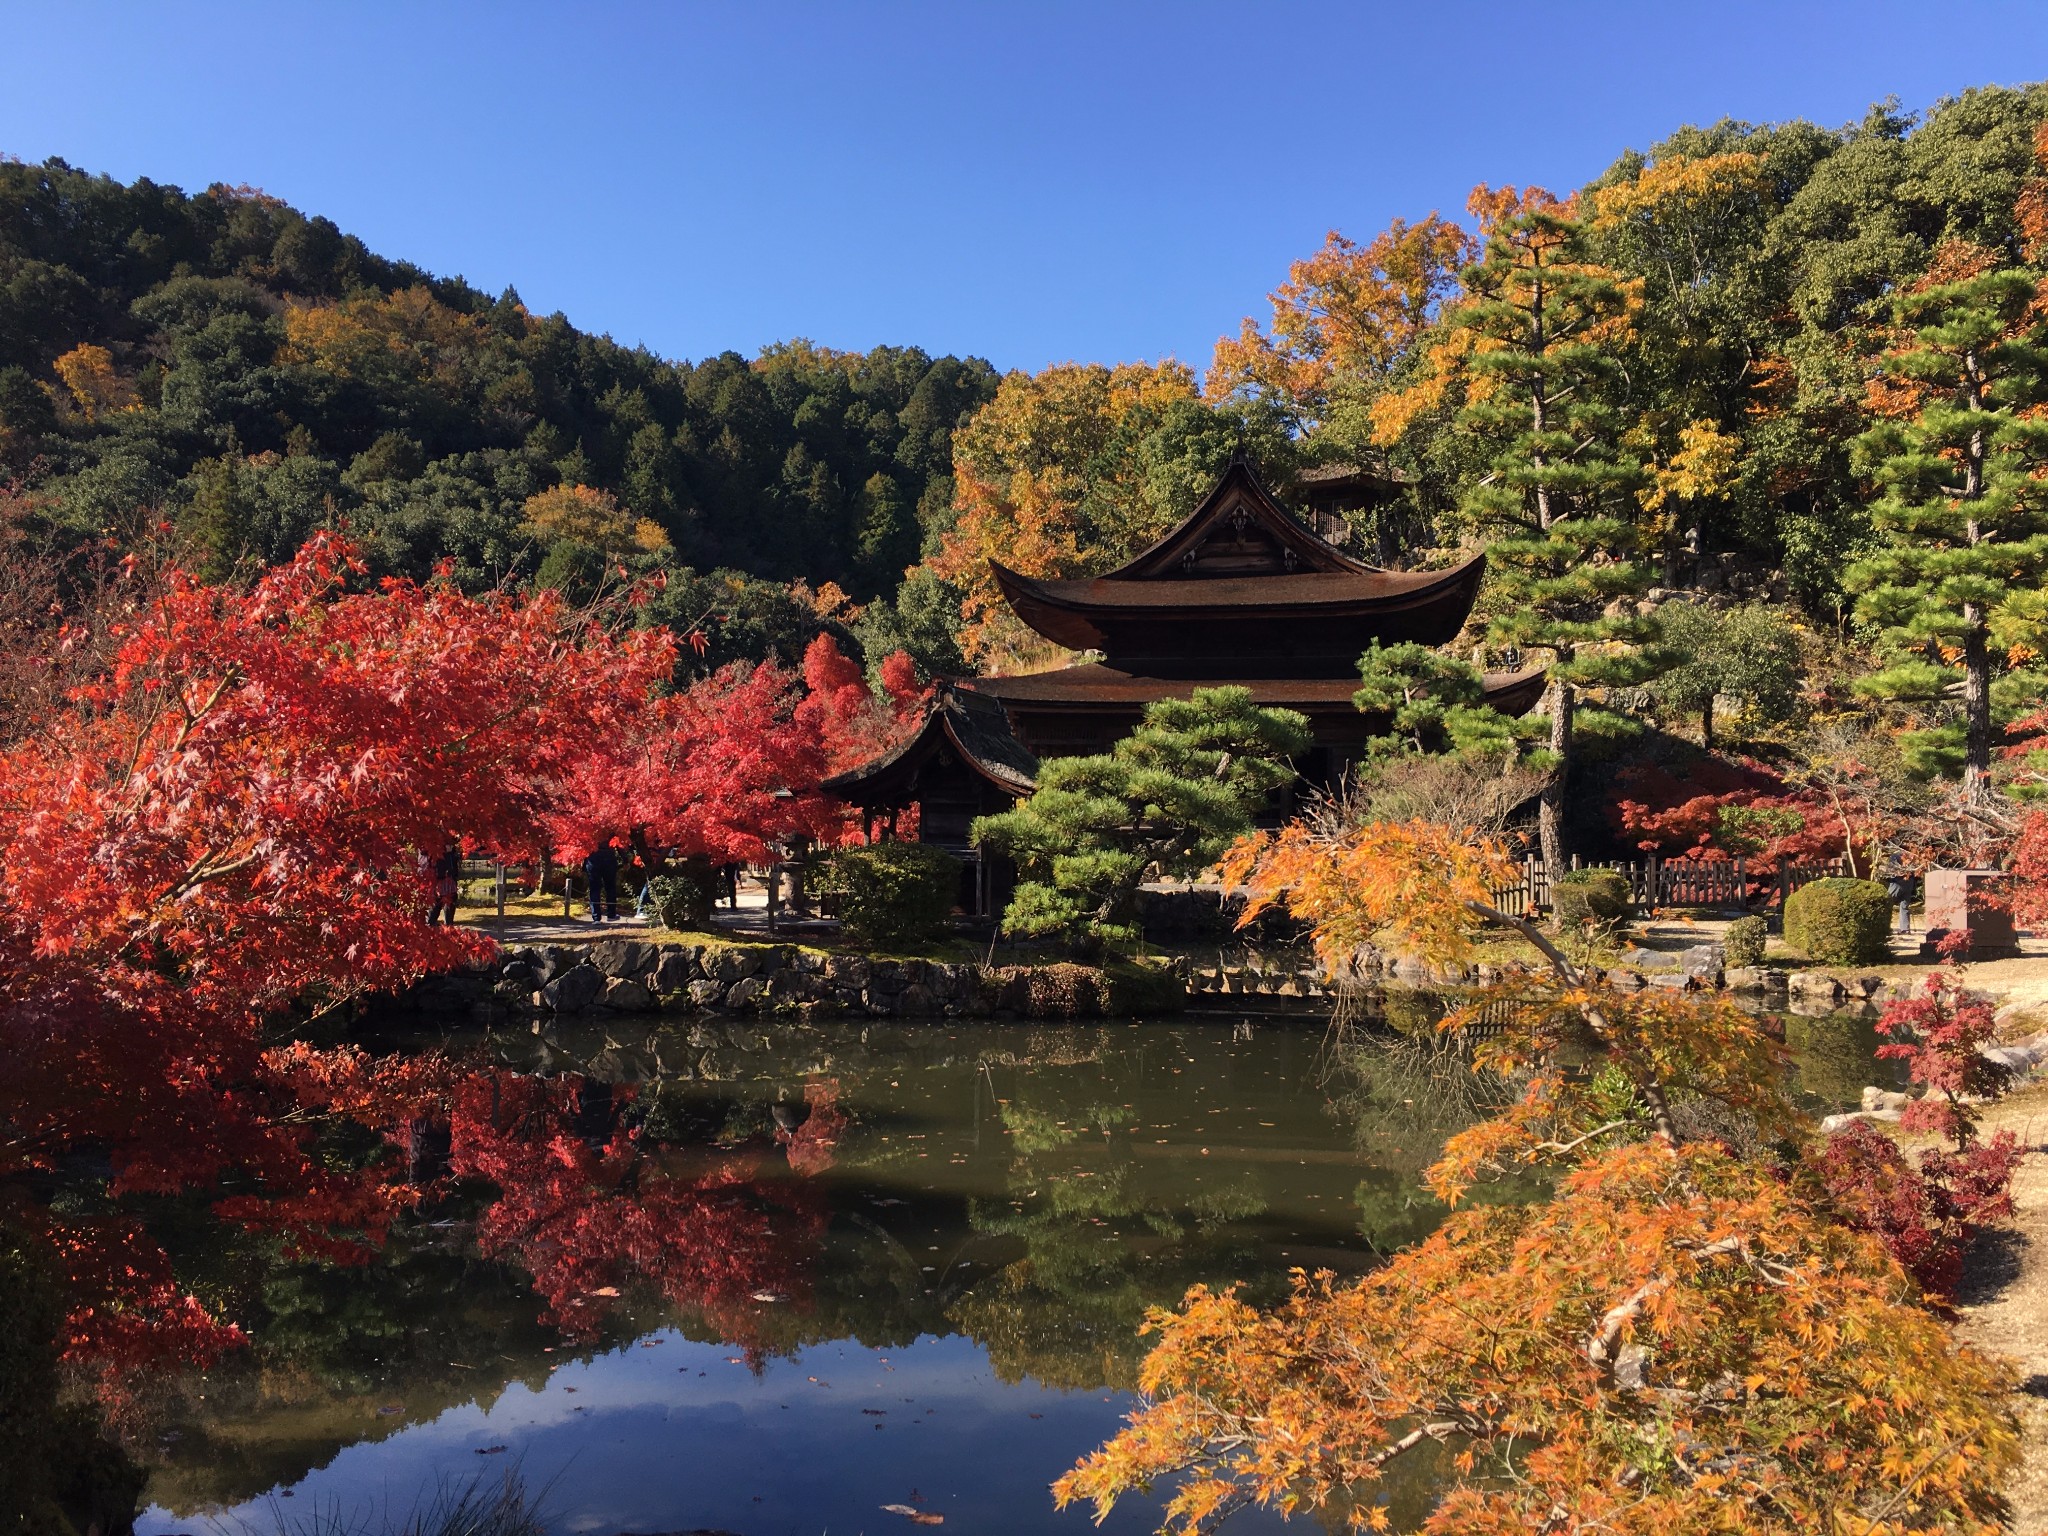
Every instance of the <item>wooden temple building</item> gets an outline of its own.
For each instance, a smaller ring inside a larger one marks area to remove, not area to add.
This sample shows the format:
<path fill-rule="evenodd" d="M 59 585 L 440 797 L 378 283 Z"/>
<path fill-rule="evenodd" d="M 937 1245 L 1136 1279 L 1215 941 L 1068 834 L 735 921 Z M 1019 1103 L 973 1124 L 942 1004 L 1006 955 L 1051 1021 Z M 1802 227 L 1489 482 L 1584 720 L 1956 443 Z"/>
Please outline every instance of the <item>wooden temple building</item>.
<path fill-rule="evenodd" d="M 990 561 L 992 572 L 1016 617 L 1055 644 L 1100 657 L 1048 672 L 964 680 L 940 687 L 916 736 L 880 759 L 826 781 L 824 788 L 874 822 L 914 803 L 922 807 L 919 838 L 970 859 L 975 912 L 991 912 L 996 881 L 979 867 L 965 834 L 973 816 L 1004 808 L 1031 791 L 1040 758 L 1103 751 L 1133 728 L 1150 702 L 1224 684 L 1247 687 L 1258 704 L 1296 709 L 1309 719 L 1315 744 L 1298 768 L 1309 782 L 1331 784 L 1389 722 L 1355 708 L 1359 658 L 1375 640 L 1442 646 L 1459 634 L 1472 606 L 1484 568 L 1483 554 L 1444 570 L 1394 572 L 1352 559 L 1282 508 L 1241 454 L 1192 513 L 1162 539 L 1117 569 L 1093 578 L 1038 581 Z M 1542 694 L 1542 671 L 1487 675 L 1487 701 L 1509 713 L 1524 713 Z"/>

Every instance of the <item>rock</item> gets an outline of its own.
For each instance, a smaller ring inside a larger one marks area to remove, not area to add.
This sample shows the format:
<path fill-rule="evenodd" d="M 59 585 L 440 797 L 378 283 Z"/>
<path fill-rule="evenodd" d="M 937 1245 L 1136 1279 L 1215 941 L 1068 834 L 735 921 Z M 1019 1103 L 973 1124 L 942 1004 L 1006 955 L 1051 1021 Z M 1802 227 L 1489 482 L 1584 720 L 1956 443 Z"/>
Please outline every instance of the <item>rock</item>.
<path fill-rule="evenodd" d="M 767 992 L 769 983 L 763 977 L 750 975 L 737 980 L 727 989 L 726 998 L 727 1006 L 735 1008 L 754 1007 Z"/>
<path fill-rule="evenodd" d="M 606 984 L 606 978 L 596 967 L 586 964 L 578 964 L 565 969 L 543 987 L 541 993 L 546 1006 L 560 1012 L 576 1012 L 587 1008 L 598 999 Z"/>
<path fill-rule="evenodd" d="M 1979 1047 L 1978 1054 L 1985 1060 L 2004 1067 L 2015 1075 L 2025 1075 L 2031 1072 L 2041 1059 L 2041 1054 L 2034 1048 L 2023 1045 L 1985 1045 Z"/>
<path fill-rule="evenodd" d="M 1883 977 L 1865 974 L 1847 979 L 1844 984 L 1845 993 L 1849 996 L 1867 1000 L 1877 996 L 1885 985 Z"/>
<path fill-rule="evenodd" d="M 1698 978 L 1676 971 L 1665 971 L 1648 974 L 1644 979 L 1649 986 L 1671 990 L 1688 990 L 1696 987 Z"/>
<path fill-rule="evenodd" d="M 654 947 L 644 942 L 624 939 L 605 939 L 592 944 L 589 950 L 590 962 L 606 975 L 615 978 L 636 977 L 651 968 L 656 953 Z"/>
<path fill-rule="evenodd" d="M 580 952 L 571 950 L 563 946 L 546 946 L 529 952 L 528 959 L 534 970 L 536 979 L 544 984 L 582 959 Z"/>
<path fill-rule="evenodd" d="M 1898 1110 L 1854 1111 L 1829 1115 L 1821 1120 L 1819 1128 L 1824 1133 L 1831 1133 L 1844 1129 L 1850 1124 L 1859 1120 L 1886 1123 L 1897 1123 L 1901 1116 Z"/>
<path fill-rule="evenodd" d="M 836 985 L 860 989 L 868 985 L 872 970 L 872 962 L 865 956 L 833 954 L 825 957 L 824 975 Z"/>
<path fill-rule="evenodd" d="M 680 991 L 692 981 L 700 978 L 701 974 L 697 964 L 695 951 L 685 946 L 664 946 L 656 963 L 653 974 L 653 987 L 663 993 Z"/>
<path fill-rule="evenodd" d="M 529 990 L 536 977 L 534 966 L 523 959 L 514 959 L 505 964 L 499 972 L 501 979 L 508 983 L 524 983 Z"/>
<path fill-rule="evenodd" d="M 754 975 L 760 964 L 759 956 L 753 951 L 731 947 L 706 948 L 700 963 L 706 975 L 729 986 Z"/>
<path fill-rule="evenodd" d="M 644 984 L 635 979 L 617 978 L 608 982 L 601 999 L 603 1005 L 620 1011 L 631 1012 L 648 1011 L 655 1006 L 654 996 Z"/>
<path fill-rule="evenodd" d="M 1613 1376 L 1617 1387 L 1624 1391 L 1641 1391 L 1646 1387 L 1650 1353 L 1644 1345 L 1632 1342 L 1621 1347 L 1614 1357 Z"/>
<path fill-rule="evenodd" d="M 1902 1110 L 1912 1102 L 1912 1096 L 1904 1092 L 1890 1091 L 1874 1086 L 1866 1086 L 1861 1093 L 1861 1110 L 1866 1113 L 1873 1113 Z"/>
<path fill-rule="evenodd" d="M 1827 973 L 1819 971 L 1799 971 L 1791 974 L 1788 979 L 1788 989 L 1809 1000 L 1822 1000 L 1830 1002 L 1840 1002 L 1845 995 L 1841 982 Z"/>
<path fill-rule="evenodd" d="M 689 984 L 687 990 L 691 1003 L 700 1008 L 714 1007 L 722 1002 L 725 989 L 718 981 L 711 979 L 700 979 Z"/>
<path fill-rule="evenodd" d="M 1647 978 L 1641 971 L 1630 968 L 1622 968 L 1610 974 L 1610 984 L 1619 990 L 1639 990 L 1647 984 Z"/>
<path fill-rule="evenodd" d="M 1724 985 L 1730 990 L 1743 991 L 1760 991 L 1768 989 L 1770 976 L 1774 974 L 1761 967 L 1732 967 L 1723 972 Z"/>
<path fill-rule="evenodd" d="M 766 981 L 768 994 L 773 1000 L 806 1000 L 812 995 L 813 979 L 803 971 L 793 968 L 777 970 L 760 979 Z"/>
<path fill-rule="evenodd" d="M 900 1011 L 909 1016 L 929 1016 L 939 1011 L 939 1001 L 930 987 L 922 983 L 913 983 L 906 986 L 900 997 Z"/>
<path fill-rule="evenodd" d="M 1718 977 L 1725 964 L 1725 953 L 1723 945 L 1718 942 L 1707 942 L 1688 947 L 1677 956 L 1680 970 L 1689 975 L 1705 977 L 1711 974 Z"/>

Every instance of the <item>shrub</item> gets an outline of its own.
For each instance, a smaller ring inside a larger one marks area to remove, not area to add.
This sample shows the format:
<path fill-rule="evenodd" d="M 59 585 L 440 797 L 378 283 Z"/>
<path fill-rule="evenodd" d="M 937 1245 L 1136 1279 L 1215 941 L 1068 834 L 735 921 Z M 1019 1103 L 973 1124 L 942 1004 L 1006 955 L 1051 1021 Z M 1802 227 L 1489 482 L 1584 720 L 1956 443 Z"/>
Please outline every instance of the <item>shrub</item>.
<path fill-rule="evenodd" d="M 959 894 L 962 861 L 943 850 L 919 843 L 891 842 L 834 850 L 819 877 L 816 888 L 839 897 L 839 916 L 848 934 L 867 944 L 898 944 L 922 942 L 944 931 Z"/>
<path fill-rule="evenodd" d="M 717 890 L 716 872 L 708 859 L 691 858 L 681 861 L 672 873 L 656 877 L 649 882 L 649 895 L 661 927 L 676 931 L 702 930 L 709 924 Z"/>
<path fill-rule="evenodd" d="M 1730 924 L 1722 939 L 1725 962 L 1730 967 L 1754 967 L 1761 964 L 1765 954 L 1768 925 L 1764 916 L 1750 915 L 1741 918 Z"/>
<path fill-rule="evenodd" d="M 1602 932 L 1613 931 L 1628 917 L 1632 903 L 1632 892 L 1627 878 L 1618 871 L 1603 869 L 1584 869 L 1568 872 L 1555 882 L 1552 889 L 1553 924 L 1561 933 L 1576 934 L 1589 927 Z"/>
<path fill-rule="evenodd" d="M 1785 901 L 1784 928 L 1786 942 L 1812 960 L 1824 964 L 1863 964 L 1885 959 L 1892 918 L 1892 904 L 1884 886 L 1878 882 L 1830 876 L 1799 888 Z"/>

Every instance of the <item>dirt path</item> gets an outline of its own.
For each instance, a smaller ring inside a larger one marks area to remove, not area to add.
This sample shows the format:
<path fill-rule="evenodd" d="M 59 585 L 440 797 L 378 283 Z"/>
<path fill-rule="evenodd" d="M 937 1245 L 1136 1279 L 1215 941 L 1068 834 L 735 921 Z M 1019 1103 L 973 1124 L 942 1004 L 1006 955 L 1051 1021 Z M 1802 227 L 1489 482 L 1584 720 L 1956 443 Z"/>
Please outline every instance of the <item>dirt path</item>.
<path fill-rule="evenodd" d="M 1983 1234 L 1970 1254 L 1958 1300 L 1961 1336 L 1981 1348 L 2015 1361 L 2023 1381 L 2014 1401 L 2024 1429 L 2026 1462 L 2008 1491 L 2012 1504 L 2015 1536 L 2048 1536 L 2048 1082 L 2037 1082 L 1985 1109 L 1984 1134 L 2011 1129 L 2032 1154 L 2020 1164 L 2012 1189 L 2016 1213 L 2008 1226 Z"/>

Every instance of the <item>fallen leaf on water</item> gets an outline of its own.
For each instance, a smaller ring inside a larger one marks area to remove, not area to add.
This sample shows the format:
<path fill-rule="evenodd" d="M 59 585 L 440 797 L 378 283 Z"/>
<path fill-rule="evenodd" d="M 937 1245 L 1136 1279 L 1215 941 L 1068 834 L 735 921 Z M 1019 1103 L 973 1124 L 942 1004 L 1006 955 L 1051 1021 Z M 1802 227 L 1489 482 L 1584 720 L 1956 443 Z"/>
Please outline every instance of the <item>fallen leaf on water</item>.
<path fill-rule="evenodd" d="M 614 1286 L 607 1286 L 592 1290 L 586 1294 L 594 1297 L 607 1298 L 616 1298 L 621 1294 L 619 1288 Z"/>
<path fill-rule="evenodd" d="M 394 1403 L 380 1406 L 375 1410 L 379 1416 L 393 1416 L 401 1414 L 405 1411 L 403 1404 Z"/>
<path fill-rule="evenodd" d="M 783 1294 L 770 1290 L 752 1292 L 751 1299 L 758 1303 L 776 1303 L 787 1299 Z"/>
<path fill-rule="evenodd" d="M 504 1443 L 483 1448 L 477 1448 L 474 1453 L 480 1455 L 488 1455 L 504 1453 L 509 1449 Z"/>
<path fill-rule="evenodd" d="M 883 1511 L 904 1517 L 917 1524 L 924 1525 L 938 1525 L 944 1523 L 944 1516 L 940 1514 L 920 1511 L 911 1506 L 902 1504 L 886 1504 L 881 1507 Z"/>

